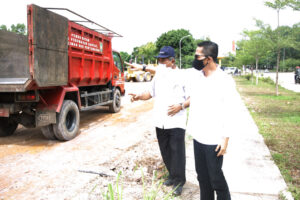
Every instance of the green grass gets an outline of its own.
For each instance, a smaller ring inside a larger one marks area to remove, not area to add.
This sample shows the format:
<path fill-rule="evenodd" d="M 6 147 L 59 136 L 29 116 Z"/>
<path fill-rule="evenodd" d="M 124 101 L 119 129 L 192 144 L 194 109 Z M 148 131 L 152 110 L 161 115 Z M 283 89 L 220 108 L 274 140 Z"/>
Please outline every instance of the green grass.
<path fill-rule="evenodd" d="M 279 86 L 279 95 L 275 96 L 275 85 L 273 81 L 266 78 L 259 78 L 259 85 L 255 85 L 255 80 L 253 84 L 250 77 L 248 81 L 247 77 L 235 77 L 237 87 L 244 101 L 259 129 L 260 134 L 264 137 L 266 145 L 268 146 L 275 162 L 279 168 L 291 192 L 295 199 L 300 199 L 300 93 L 296 93 L 285 89 Z"/>

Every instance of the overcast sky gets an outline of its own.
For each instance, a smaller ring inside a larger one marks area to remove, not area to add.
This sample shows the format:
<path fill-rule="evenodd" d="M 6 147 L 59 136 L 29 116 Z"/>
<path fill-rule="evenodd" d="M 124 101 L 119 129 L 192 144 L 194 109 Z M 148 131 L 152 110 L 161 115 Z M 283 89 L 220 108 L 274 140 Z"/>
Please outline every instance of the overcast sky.
<path fill-rule="evenodd" d="M 9 28 L 11 24 L 23 23 L 27 25 L 26 10 L 26 5 L 33 3 L 42 7 L 58 7 L 67 8 L 80 14 L 124 36 L 123 38 L 113 38 L 113 48 L 119 51 L 124 51 L 131 53 L 134 47 L 142 45 L 148 42 L 155 42 L 158 37 L 163 33 L 172 30 L 184 28 L 190 31 L 194 38 L 201 38 L 208 36 L 213 41 L 219 44 L 220 52 L 221 56 L 232 50 L 232 41 L 241 39 L 240 33 L 245 29 L 255 30 L 255 23 L 254 18 L 259 19 L 275 28 L 277 24 L 276 11 L 264 6 L 264 0 L 179 0 L 89 0 L 13 0 L 1 1 L 0 12 L 0 25 L 5 23 Z M 300 12 L 293 11 L 289 8 L 281 11 L 281 25 L 292 25 L 300 21 Z"/>

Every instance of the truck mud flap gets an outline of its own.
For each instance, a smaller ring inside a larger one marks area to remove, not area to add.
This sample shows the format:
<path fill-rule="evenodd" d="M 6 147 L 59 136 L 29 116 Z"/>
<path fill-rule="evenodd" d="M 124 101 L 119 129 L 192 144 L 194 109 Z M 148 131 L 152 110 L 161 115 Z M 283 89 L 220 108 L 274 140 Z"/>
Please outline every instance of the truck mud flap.
<path fill-rule="evenodd" d="M 36 113 L 35 119 L 36 123 L 36 127 L 40 127 L 45 126 L 51 124 L 55 124 L 56 122 L 56 113 L 55 111 L 51 111 L 37 110 Z"/>

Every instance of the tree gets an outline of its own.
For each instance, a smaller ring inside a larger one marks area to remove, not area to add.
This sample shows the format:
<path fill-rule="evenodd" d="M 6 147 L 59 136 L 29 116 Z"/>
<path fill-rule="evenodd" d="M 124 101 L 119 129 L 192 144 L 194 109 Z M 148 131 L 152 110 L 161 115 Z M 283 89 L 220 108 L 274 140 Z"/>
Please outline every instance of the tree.
<path fill-rule="evenodd" d="M 236 56 L 234 54 L 230 53 L 228 53 L 228 55 L 224 58 L 222 60 L 222 66 L 234 67 L 235 66 L 240 66 L 243 64 L 239 65 L 235 65 Z"/>
<path fill-rule="evenodd" d="M 0 30 L 3 30 L 8 31 L 7 26 L 5 25 L 1 25 L 0 28 Z"/>
<path fill-rule="evenodd" d="M 23 24 L 18 23 L 17 25 L 12 24 L 10 29 L 8 29 L 6 25 L 2 25 L 0 26 L 0 30 L 4 30 L 17 33 L 18 34 L 26 35 L 27 34 L 26 31 L 26 26 Z"/>
<path fill-rule="evenodd" d="M 295 10 L 300 11 L 300 0 L 290 0 L 289 7 L 293 8 Z"/>
<path fill-rule="evenodd" d="M 245 51 L 247 51 L 248 54 L 255 59 L 256 71 L 256 86 L 258 83 L 258 68 L 259 60 L 265 53 L 270 47 L 271 45 L 267 38 L 265 36 L 262 30 L 250 31 L 245 30 L 244 33 L 244 37 L 248 39 L 248 40 L 245 41 L 244 47 Z"/>
<path fill-rule="evenodd" d="M 284 71 L 287 71 L 285 72 L 292 70 L 290 69 L 294 70 L 295 66 L 300 66 L 300 59 L 287 58 L 289 59 L 285 59 L 285 61 L 280 64 L 280 68 Z"/>
<path fill-rule="evenodd" d="M 122 52 L 121 50 L 120 55 L 123 62 L 125 62 L 123 61 L 129 62 L 131 57 L 131 55 L 126 52 Z"/>
<path fill-rule="evenodd" d="M 156 49 L 156 45 L 152 42 L 148 42 L 147 44 L 140 46 L 138 50 L 138 54 L 139 56 L 143 56 L 144 57 L 144 61 L 149 63 L 153 62 L 151 63 L 155 62 L 156 58 L 155 57 L 157 53 Z"/>
<path fill-rule="evenodd" d="M 158 50 L 164 46 L 170 46 L 174 48 L 176 55 L 177 58 L 179 58 L 179 42 L 181 38 L 187 35 L 191 35 L 189 31 L 184 29 L 180 29 L 176 30 L 172 30 L 162 34 L 162 35 L 157 38 L 156 43 L 157 50 Z M 193 55 L 193 54 L 195 51 L 196 45 L 193 37 L 188 37 L 181 41 L 181 56 L 183 57 L 187 55 Z"/>
<path fill-rule="evenodd" d="M 191 68 L 192 67 L 192 63 L 194 59 L 194 56 L 190 55 L 185 55 L 187 56 L 182 57 L 182 68 L 184 69 Z"/>
<path fill-rule="evenodd" d="M 278 24 L 277 29 L 280 27 L 279 22 L 280 11 L 284 9 L 288 6 L 290 6 L 291 0 L 275 0 L 272 2 L 265 2 L 265 5 L 268 7 L 275 9 L 277 12 L 277 20 Z M 277 58 L 276 75 L 276 94 L 278 97 L 278 73 L 280 62 L 280 54 L 282 46 L 280 42 L 280 31 L 278 29 L 277 33 L 276 47 L 277 53 Z"/>
<path fill-rule="evenodd" d="M 25 35 L 26 33 L 26 28 L 24 24 L 19 24 L 19 23 L 16 25 L 11 25 L 11 31 L 16 33 Z"/>
<path fill-rule="evenodd" d="M 144 45 L 142 45 L 138 47 L 134 47 L 133 51 L 131 55 L 132 59 L 136 59 L 134 60 L 138 63 L 146 62 L 144 63 L 154 63 L 156 59 L 155 56 L 157 55 L 157 51 L 155 43 L 151 42 L 149 42 Z"/>
<path fill-rule="evenodd" d="M 236 42 L 237 46 L 236 54 L 234 62 L 235 67 L 236 66 L 241 66 L 245 65 L 249 66 L 249 65 L 251 66 L 255 64 L 255 58 L 254 60 L 253 56 L 249 55 L 248 51 L 246 51 L 246 44 L 247 40 L 244 39 Z"/>

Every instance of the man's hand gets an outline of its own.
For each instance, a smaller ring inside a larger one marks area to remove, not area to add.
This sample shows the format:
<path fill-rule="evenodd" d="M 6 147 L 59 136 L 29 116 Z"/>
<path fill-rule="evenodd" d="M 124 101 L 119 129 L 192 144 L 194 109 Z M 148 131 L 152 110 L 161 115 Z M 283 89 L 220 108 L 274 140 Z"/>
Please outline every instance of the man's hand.
<path fill-rule="evenodd" d="M 169 106 L 168 113 L 169 116 L 173 116 L 181 110 L 182 108 L 180 104 L 176 104 L 176 105 Z"/>
<path fill-rule="evenodd" d="M 130 93 L 129 95 L 131 95 L 131 102 L 132 102 L 140 100 L 140 95 Z"/>
<path fill-rule="evenodd" d="M 223 144 L 218 144 L 215 150 L 217 153 L 218 151 L 217 157 L 222 156 L 226 153 L 227 145 L 228 147 L 228 142 L 229 138 L 227 136 L 222 143 Z"/>

